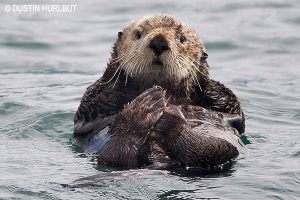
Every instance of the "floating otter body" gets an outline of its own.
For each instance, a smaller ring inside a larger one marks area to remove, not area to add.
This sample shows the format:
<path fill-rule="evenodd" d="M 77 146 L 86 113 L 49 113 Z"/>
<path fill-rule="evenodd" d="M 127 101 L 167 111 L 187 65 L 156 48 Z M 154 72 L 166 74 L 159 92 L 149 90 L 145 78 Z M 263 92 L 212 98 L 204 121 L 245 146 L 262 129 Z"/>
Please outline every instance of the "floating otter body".
<path fill-rule="evenodd" d="M 164 168 L 176 165 L 187 167 L 200 167 L 209 168 L 223 164 L 238 156 L 242 144 L 238 138 L 245 130 L 244 115 L 237 98 L 230 90 L 220 83 L 209 78 L 207 58 L 203 44 L 194 29 L 175 18 L 170 16 L 160 15 L 135 20 L 120 33 L 113 48 L 112 57 L 105 72 L 101 78 L 89 86 L 82 99 L 74 119 L 75 125 L 74 135 L 85 152 L 97 154 L 99 164 L 129 168 L 147 167 L 152 168 Z"/>

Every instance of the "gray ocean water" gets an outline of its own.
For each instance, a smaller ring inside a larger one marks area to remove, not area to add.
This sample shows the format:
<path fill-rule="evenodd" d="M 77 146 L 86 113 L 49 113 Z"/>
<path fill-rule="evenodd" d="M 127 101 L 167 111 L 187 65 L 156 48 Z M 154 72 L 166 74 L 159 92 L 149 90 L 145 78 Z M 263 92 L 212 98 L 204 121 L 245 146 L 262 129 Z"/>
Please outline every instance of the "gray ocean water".
<path fill-rule="evenodd" d="M 300 2 L 296 0 L 266 0 L 240 1 L 236 0 L 200 1 L 146 1 L 142 0 L 124 1 L 83 0 L 65 1 L 26 1 L 2 0 L 0 4 L 0 165 L 0 199 L 236 199 L 300 199 Z M 96 166 L 95 158 L 85 155 L 73 145 L 73 117 L 85 88 L 102 74 L 110 55 L 111 47 L 119 31 L 134 18 L 156 13 L 165 13 L 174 15 L 182 19 L 194 27 L 204 41 L 208 52 L 211 76 L 223 83 L 234 91 L 240 99 L 246 115 L 246 130 L 248 138 L 251 142 L 245 149 L 229 172 L 194 176 L 186 176 L 166 171 L 137 170 L 117 172 L 108 168 Z M 77 4 L 76 11 L 69 13 L 22 13 L 5 11 L 5 5 L 24 4 Z"/>

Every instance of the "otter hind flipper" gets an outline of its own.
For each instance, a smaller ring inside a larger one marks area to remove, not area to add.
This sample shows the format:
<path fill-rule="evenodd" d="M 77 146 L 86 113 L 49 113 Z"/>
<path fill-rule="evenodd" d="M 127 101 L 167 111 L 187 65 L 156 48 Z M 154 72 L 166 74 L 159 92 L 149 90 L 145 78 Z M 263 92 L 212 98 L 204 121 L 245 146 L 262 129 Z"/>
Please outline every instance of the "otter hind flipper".
<path fill-rule="evenodd" d="M 193 167 L 200 167 L 209 168 L 224 164 L 229 161 L 235 158 L 239 155 L 239 149 L 241 145 L 238 138 L 234 133 L 234 129 L 230 128 L 225 123 L 222 127 L 218 121 L 223 120 L 215 117 L 217 117 L 214 113 L 210 114 L 206 114 L 210 111 L 204 109 L 203 115 L 197 113 L 198 119 L 194 119 L 194 123 L 198 123 L 198 125 L 192 127 L 189 123 L 189 119 L 187 120 L 181 117 L 181 113 L 179 108 L 175 109 L 172 106 L 172 109 L 166 110 L 155 128 L 159 133 L 163 145 L 161 145 L 170 158 L 179 162 L 184 166 Z M 182 112 L 187 115 L 186 111 Z"/>

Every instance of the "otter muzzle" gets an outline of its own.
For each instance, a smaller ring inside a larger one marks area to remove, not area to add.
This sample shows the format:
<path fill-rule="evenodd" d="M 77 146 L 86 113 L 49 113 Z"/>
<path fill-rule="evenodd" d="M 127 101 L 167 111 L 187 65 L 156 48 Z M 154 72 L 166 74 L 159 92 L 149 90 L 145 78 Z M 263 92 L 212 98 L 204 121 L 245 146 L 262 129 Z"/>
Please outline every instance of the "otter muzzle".
<path fill-rule="evenodd" d="M 169 50 L 169 48 L 167 40 L 160 34 L 156 36 L 151 40 L 151 42 L 149 44 L 149 48 L 152 49 L 155 54 L 155 55 L 159 56 L 160 55 L 165 51 Z"/>

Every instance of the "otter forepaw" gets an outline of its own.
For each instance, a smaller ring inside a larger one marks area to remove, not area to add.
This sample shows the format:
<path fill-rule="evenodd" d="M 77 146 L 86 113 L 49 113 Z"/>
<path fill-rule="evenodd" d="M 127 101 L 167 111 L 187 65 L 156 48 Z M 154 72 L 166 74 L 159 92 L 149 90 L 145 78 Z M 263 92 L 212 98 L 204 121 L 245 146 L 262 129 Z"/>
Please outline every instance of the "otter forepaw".
<path fill-rule="evenodd" d="M 179 106 L 172 105 L 168 105 L 164 111 L 163 115 L 162 116 L 158 122 L 155 128 L 156 130 L 160 132 L 167 133 L 172 129 L 182 124 L 186 124 L 187 122 Z"/>
<path fill-rule="evenodd" d="M 120 115 L 128 120 L 131 124 L 133 123 L 136 128 L 141 127 L 139 128 L 147 129 L 151 128 L 160 118 L 162 115 L 167 105 L 167 100 L 165 92 L 163 91 L 161 87 L 156 86 L 147 90 L 134 99 L 133 101 L 126 106 L 120 114 Z"/>

